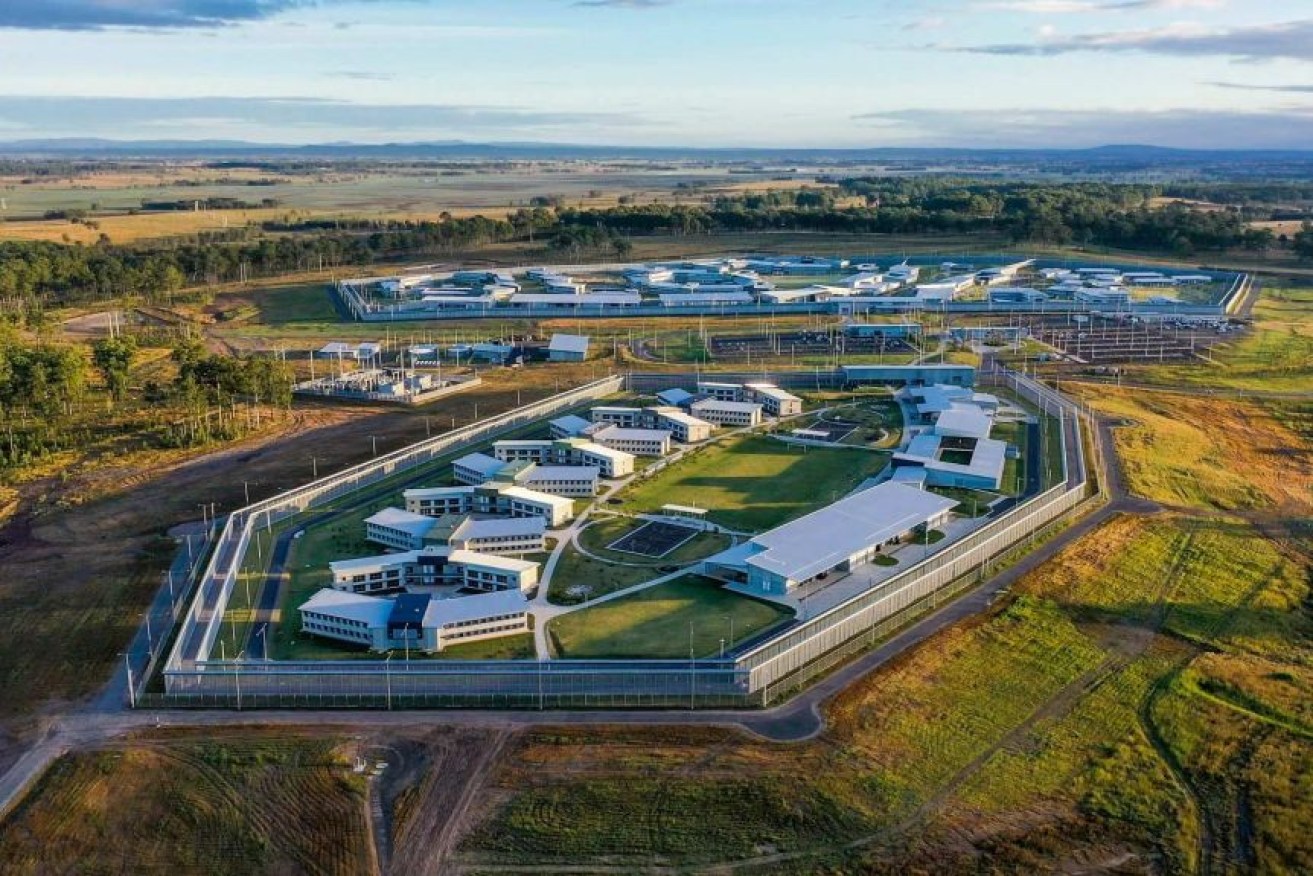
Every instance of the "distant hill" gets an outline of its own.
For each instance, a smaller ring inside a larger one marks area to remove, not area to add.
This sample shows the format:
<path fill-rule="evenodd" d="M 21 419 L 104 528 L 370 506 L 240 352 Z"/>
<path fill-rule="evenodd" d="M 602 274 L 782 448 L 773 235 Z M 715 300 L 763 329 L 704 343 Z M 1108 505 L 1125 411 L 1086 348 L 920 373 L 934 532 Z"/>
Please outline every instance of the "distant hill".
<path fill-rule="evenodd" d="M 1044 163 L 1102 165 L 1132 163 L 1236 163 L 1254 161 L 1313 161 L 1313 150 L 1194 150 L 1119 143 L 1087 149 L 1023 149 L 911 148 L 827 149 L 823 148 L 777 149 L 645 147 L 516 142 L 488 143 L 452 141 L 375 144 L 341 143 L 301 144 L 267 144 L 228 140 L 114 140 L 94 138 L 19 139 L 0 143 L 0 155 L 102 158 L 141 157 L 203 158 L 226 157 L 453 159 L 614 159 L 755 161 L 864 162 L 938 162 L 999 164 Z"/>

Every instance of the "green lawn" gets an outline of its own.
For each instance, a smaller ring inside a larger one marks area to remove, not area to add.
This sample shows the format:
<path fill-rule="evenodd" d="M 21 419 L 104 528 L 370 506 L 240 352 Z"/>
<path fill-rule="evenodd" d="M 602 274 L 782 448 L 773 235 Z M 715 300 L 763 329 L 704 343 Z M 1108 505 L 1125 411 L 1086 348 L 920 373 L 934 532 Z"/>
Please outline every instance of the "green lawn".
<path fill-rule="evenodd" d="M 718 533 L 701 533 L 661 559 L 646 559 L 642 556 L 609 550 L 605 547 L 647 522 L 621 517 L 600 519 L 581 531 L 579 538 L 585 548 L 610 562 L 601 561 L 585 555 L 571 547 L 564 552 L 553 576 L 549 589 L 549 599 L 553 604 L 574 605 L 634 586 L 670 571 L 675 567 L 689 564 L 730 547 L 732 542 L 729 536 Z M 569 592 L 576 587 L 588 587 L 587 592 Z"/>
<path fill-rule="evenodd" d="M 671 659 L 688 658 L 690 650 L 690 628 L 693 652 L 700 657 L 718 654 L 722 638 L 730 646 L 731 624 L 735 640 L 746 639 L 789 618 L 789 612 L 772 604 L 733 594 L 714 582 L 695 576 L 686 576 L 622 598 L 555 618 L 548 626 L 549 635 L 560 656 L 568 658 L 632 658 Z"/>
<path fill-rule="evenodd" d="M 882 470 L 888 461 L 888 454 L 850 450 L 791 447 L 766 436 L 749 436 L 715 444 L 685 459 L 647 481 L 633 485 L 622 494 L 624 508 L 629 511 L 654 511 L 669 503 L 688 505 L 709 509 L 711 520 L 734 529 L 755 532 L 766 530 L 825 505 L 849 493 L 864 480 Z"/>
<path fill-rule="evenodd" d="M 272 326 L 285 326 L 291 324 L 316 323 L 334 323 L 340 320 L 329 284 L 317 283 L 273 287 L 253 292 L 251 297 L 258 311 L 258 319 L 261 324 Z"/>
<path fill-rule="evenodd" d="M 662 575 L 657 566 L 625 566 L 596 560 L 584 555 L 571 546 L 566 548 L 554 572 L 549 588 L 549 602 L 563 606 L 577 604 L 611 593 L 629 588 Z M 587 588 L 576 592 L 570 592 L 574 587 Z"/>

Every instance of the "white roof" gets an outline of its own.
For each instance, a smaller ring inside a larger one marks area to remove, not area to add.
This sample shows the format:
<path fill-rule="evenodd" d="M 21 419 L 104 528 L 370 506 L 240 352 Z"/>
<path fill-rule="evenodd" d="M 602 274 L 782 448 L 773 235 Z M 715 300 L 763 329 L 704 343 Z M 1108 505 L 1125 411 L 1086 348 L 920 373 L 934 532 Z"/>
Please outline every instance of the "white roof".
<path fill-rule="evenodd" d="M 534 535 L 544 533 L 547 524 L 541 516 L 531 517 L 514 517 L 468 518 L 454 530 L 453 537 L 460 539 L 480 539 L 496 537 Z"/>
<path fill-rule="evenodd" d="M 659 418 L 682 424 L 688 426 L 714 426 L 714 425 L 677 409 L 658 409 L 656 413 Z"/>
<path fill-rule="evenodd" d="M 528 601 L 518 589 L 444 599 L 430 599 L 422 622 L 425 628 L 438 628 L 454 623 L 525 612 L 528 608 Z"/>
<path fill-rule="evenodd" d="M 574 352 L 584 354 L 588 352 L 590 340 L 589 336 L 583 336 L 557 333 L 552 335 L 548 349 L 556 351 Z"/>
<path fill-rule="evenodd" d="M 935 431 L 942 436 L 974 438 L 987 438 L 992 428 L 993 422 L 991 417 L 980 408 L 974 405 L 953 404 L 946 410 L 940 413 L 935 425 Z"/>
<path fill-rule="evenodd" d="M 581 452 L 585 452 L 616 461 L 621 461 L 627 459 L 633 460 L 633 456 L 627 452 L 606 447 L 602 445 L 592 442 L 585 442 L 576 446 L 574 449 Z"/>
<path fill-rule="evenodd" d="M 508 464 L 484 453 L 472 453 L 455 461 L 453 465 L 472 470 L 490 476 L 495 474 L 505 468 Z"/>
<path fill-rule="evenodd" d="M 761 410 L 761 405 L 752 402 L 730 401 L 725 401 L 713 399 L 705 399 L 694 404 L 691 409 L 695 411 L 713 409 L 727 411 L 733 411 L 745 413 Z"/>
<path fill-rule="evenodd" d="M 799 397 L 787 391 L 771 385 L 751 384 L 748 386 L 758 394 L 781 401 L 790 400 L 801 400 Z"/>
<path fill-rule="evenodd" d="M 853 555 L 903 534 L 955 506 L 956 501 L 901 484 L 887 482 L 851 495 L 827 507 L 751 539 L 751 543 L 762 550 L 748 559 L 748 564 L 794 581 L 806 580 L 833 567 Z"/>
<path fill-rule="evenodd" d="M 667 404 L 678 405 L 693 398 L 693 394 L 681 388 L 676 387 L 657 392 L 656 397 Z"/>
<path fill-rule="evenodd" d="M 695 306 L 707 304 L 715 305 L 720 304 L 749 304 L 753 302 L 753 296 L 746 292 L 691 292 L 676 294 L 663 294 L 658 297 L 663 306 Z"/>
<path fill-rule="evenodd" d="M 672 435 L 671 431 L 648 429 L 612 427 L 593 436 L 600 440 L 615 440 L 660 442 L 670 439 Z"/>
<path fill-rule="evenodd" d="M 576 415 L 568 415 L 550 421 L 550 425 L 572 434 L 579 434 L 593 425 L 593 423 L 587 419 Z"/>
<path fill-rule="evenodd" d="M 554 442 L 550 439 L 543 439 L 541 440 L 501 440 L 494 443 L 494 448 L 521 449 L 535 449 L 550 448 Z"/>
<path fill-rule="evenodd" d="M 626 406 L 597 406 L 591 409 L 594 412 L 620 413 L 627 414 L 634 414 L 638 413 L 642 410 L 638 407 Z"/>
<path fill-rule="evenodd" d="M 413 536 L 421 537 L 430 531 L 436 523 L 435 518 L 413 513 L 397 508 L 386 508 L 366 519 L 365 523 L 389 528 L 404 531 Z"/>
<path fill-rule="evenodd" d="M 500 495 L 531 502 L 558 507 L 573 508 L 573 502 L 570 498 L 561 497 L 517 486 L 509 486 L 499 489 Z"/>
<path fill-rule="evenodd" d="M 309 611 L 335 618 L 363 622 L 370 628 L 377 628 L 386 625 L 394 604 L 389 600 L 330 589 L 321 589 L 299 608 L 301 612 Z"/>
<path fill-rule="evenodd" d="M 447 559 L 450 563 L 494 569 L 511 572 L 521 572 L 536 568 L 538 564 L 534 562 L 503 556 L 488 554 L 467 550 L 453 550 Z"/>
<path fill-rule="evenodd" d="M 416 551 L 388 554 L 333 561 L 328 564 L 334 575 L 345 572 L 353 572 L 384 569 L 414 561 L 420 552 Z"/>
<path fill-rule="evenodd" d="M 596 480 L 600 475 L 600 471 L 597 467 L 587 466 L 543 465 L 534 467 L 529 473 L 525 483 L 530 484 L 541 481 L 586 480 Z"/>
<path fill-rule="evenodd" d="M 475 488 L 471 486 L 456 486 L 452 487 L 419 488 L 408 489 L 403 492 L 403 498 L 408 500 L 412 498 L 419 499 L 428 499 L 472 494 Z"/>

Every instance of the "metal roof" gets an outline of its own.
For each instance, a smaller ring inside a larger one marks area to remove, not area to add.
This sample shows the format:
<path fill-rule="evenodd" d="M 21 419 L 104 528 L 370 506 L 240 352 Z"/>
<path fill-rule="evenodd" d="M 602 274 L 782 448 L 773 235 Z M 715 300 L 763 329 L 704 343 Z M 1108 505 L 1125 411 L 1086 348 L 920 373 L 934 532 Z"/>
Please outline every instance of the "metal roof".
<path fill-rule="evenodd" d="M 554 351 L 571 352 L 584 354 L 588 352 L 590 341 L 589 336 L 583 336 L 557 333 L 552 336 L 549 345 L 549 350 Z"/>
<path fill-rule="evenodd" d="M 831 505 L 751 539 L 761 551 L 747 559 L 748 564 L 793 581 L 805 581 L 856 554 L 897 537 L 954 507 L 956 501 L 898 483 L 887 482 L 854 494 Z"/>
<path fill-rule="evenodd" d="M 434 599 L 430 601 L 424 616 L 424 627 L 437 628 L 456 623 L 525 612 L 529 607 L 527 599 L 518 589 L 483 594 L 460 596 L 449 599 Z"/>

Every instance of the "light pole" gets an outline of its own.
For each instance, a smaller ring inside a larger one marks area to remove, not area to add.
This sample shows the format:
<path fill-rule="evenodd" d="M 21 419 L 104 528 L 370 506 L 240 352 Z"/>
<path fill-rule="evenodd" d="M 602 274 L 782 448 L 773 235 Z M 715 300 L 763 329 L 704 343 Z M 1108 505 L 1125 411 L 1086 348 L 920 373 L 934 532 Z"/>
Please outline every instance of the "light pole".
<path fill-rule="evenodd" d="M 386 686 L 387 708 L 390 712 L 392 709 L 392 695 L 390 669 L 390 661 L 393 653 L 390 650 L 385 660 L 385 674 Z"/>
<path fill-rule="evenodd" d="M 123 655 L 125 659 L 125 666 L 129 699 L 130 704 L 130 708 L 135 709 L 135 690 L 130 662 L 129 652 L 125 651 Z"/>

